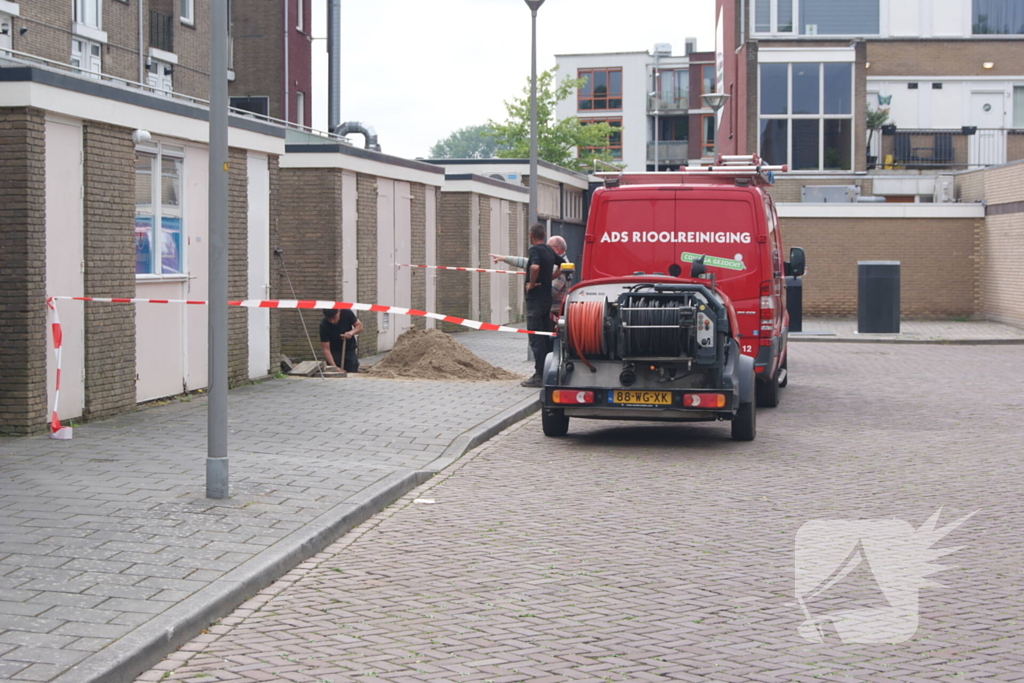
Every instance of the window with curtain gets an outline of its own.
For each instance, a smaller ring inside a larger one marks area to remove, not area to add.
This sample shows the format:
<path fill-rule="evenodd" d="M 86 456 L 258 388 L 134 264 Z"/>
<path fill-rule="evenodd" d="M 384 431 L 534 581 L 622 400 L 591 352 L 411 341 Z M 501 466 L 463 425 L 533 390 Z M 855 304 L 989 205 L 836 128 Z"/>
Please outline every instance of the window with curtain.
<path fill-rule="evenodd" d="M 972 32 L 977 35 L 994 34 L 1004 35 L 1008 34 L 1015 35 L 1024 34 L 1024 0 L 973 0 L 972 7 Z"/>
<path fill-rule="evenodd" d="M 849 63 L 767 63 L 760 65 L 759 102 L 759 153 L 769 164 L 789 164 L 794 171 L 853 170 L 853 65 Z"/>

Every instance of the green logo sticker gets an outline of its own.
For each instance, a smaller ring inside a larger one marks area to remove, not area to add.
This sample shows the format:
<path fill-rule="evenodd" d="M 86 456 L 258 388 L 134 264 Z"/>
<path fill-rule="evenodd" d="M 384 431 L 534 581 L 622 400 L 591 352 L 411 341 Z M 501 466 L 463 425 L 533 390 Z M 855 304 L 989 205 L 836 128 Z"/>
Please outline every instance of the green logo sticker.
<path fill-rule="evenodd" d="M 716 267 L 740 271 L 745 269 L 745 264 L 741 261 L 709 256 L 705 256 L 705 265 L 709 267 Z M 682 261 L 690 263 L 700 258 L 702 254 L 683 252 L 681 256 Z"/>

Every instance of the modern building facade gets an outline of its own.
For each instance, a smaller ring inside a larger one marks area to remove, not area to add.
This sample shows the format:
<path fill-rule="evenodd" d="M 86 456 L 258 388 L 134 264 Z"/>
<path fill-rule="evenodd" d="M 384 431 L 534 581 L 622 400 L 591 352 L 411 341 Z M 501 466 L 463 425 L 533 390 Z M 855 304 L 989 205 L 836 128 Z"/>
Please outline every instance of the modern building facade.
<path fill-rule="evenodd" d="M 558 119 L 576 116 L 583 122 L 607 122 L 616 129 L 605 148 L 616 162 L 629 170 L 674 170 L 710 157 L 713 151 L 715 130 L 713 112 L 702 104 L 701 95 L 716 90 L 716 75 L 713 52 L 696 52 L 696 40 L 687 39 L 686 55 L 673 55 L 671 44 L 657 44 L 654 51 L 563 55 L 556 55 L 559 78 L 586 78 L 587 82 L 576 92 L 576 97 L 559 103 L 556 112 Z"/>
<path fill-rule="evenodd" d="M 1024 3 L 1019 0 L 843 0 L 717 0 L 718 48 L 723 70 L 723 91 L 731 96 L 719 122 L 720 152 L 736 154 L 757 153 L 771 163 L 789 164 L 792 172 L 825 176 L 873 171 L 928 171 L 978 168 L 1024 158 Z M 886 127 L 868 131 L 868 111 L 887 112 Z"/>

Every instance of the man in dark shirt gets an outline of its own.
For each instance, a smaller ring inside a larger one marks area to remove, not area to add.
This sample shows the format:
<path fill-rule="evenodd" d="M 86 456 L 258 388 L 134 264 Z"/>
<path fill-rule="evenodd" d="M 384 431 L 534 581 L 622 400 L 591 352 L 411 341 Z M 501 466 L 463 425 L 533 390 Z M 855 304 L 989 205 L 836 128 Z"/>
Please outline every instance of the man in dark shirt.
<path fill-rule="evenodd" d="M 346 372 L 357 373 L 359 365 L 356 348 L 357 344 L 355 336 L 363 330 L 363 326 L 351 309 L 323 309 L 324 318 L 320 321 L 319 332 L 323 355 L 329 367 L 343 368 Z"/>
<path fill-rule="evenodd" d="M 551 284 L 553 269 L 558 258 L 555 253 L 546 243 L 546 228 L 540 224 L 534 224 L 530 229 L 530 240 L 531 246 L 528 253 L 527 267 L 526 300 L 527 328 L 534 331 L 551 331 L 552 323 L 549 312 L 552 304 L 552 291 Z M 540 387 L 542 383 L 543 368 L 546 357 L 553 349 L 553 338 L 545 335 L 530 335 L 530 344 L 533 351 L 535 363 L 535 375 L 521 384 L 527 387 Z"/>

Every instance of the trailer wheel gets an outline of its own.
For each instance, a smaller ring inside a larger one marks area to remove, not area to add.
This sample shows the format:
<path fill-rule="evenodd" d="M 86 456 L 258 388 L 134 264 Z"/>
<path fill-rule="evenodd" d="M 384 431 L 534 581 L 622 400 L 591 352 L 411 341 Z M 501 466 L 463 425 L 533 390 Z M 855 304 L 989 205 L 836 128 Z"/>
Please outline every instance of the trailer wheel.
<path fill-rule="evenodd" d="M 553 437 L 561 437 L 567 435 L 569 424 L 569 417 L 565 416 L 563 410 L 554 410 L 542 409 L 542 424 L 544 436 Z"/>
<path fill-rule="evenodd" d="M 778 406 L 780 401 L 779 388 L 780 388 L 778 371 L 770 380 L 758 380 L 756 383 L 756 402 L 758 407 L 766 407 L 773 408 Z"/>
<path fill-rule="evenodd" d="M 756 436 L 756 407 L 754 402 L 741 404 L 732 421 L 731 429 L 731 433 L 733 440 L 740 441 L 753 441 Z"/>

